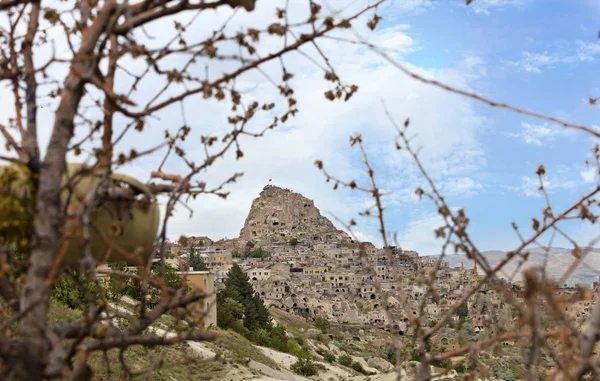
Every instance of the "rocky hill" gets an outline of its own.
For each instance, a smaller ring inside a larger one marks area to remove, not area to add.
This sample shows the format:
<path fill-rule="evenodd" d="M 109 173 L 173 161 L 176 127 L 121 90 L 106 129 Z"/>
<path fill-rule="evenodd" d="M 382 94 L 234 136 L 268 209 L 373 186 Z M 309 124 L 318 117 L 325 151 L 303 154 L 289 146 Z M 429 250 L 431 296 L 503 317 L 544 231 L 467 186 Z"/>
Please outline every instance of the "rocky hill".
<path fill-rule="evenodd" d="M 593 248 L 589 253 L 583 262 L 572 274 L 567 283 L 571 285 L 582 283 L 589 285 L 593 282 L 598 280 L 600 273 L 600 249 Z M 546 271 L 550 278 L 558 279 L 575 260 L 570 249 L 551 247 L 548 253 L 548 259 L 546 265 Z M 533 248 L 529 250 L 529 257 L 522 269 L 533 267 L 540 267 L 544 265 L 546 254 L 545 248 Z M 464 255 L 450 255 L 443 258 L 448 261 L 451 267 L 458 267 L 462 261 L 466 267 L 472 266 L 472 262 L 467 259 Z M 506 256 L 506 252 L 500 251 L 487 251 L 482 253 L 492 266 L 496 265 Z M 507 264 L 501 276 L 507 278 L 512 275 L 519 263 L 519 259 L 516 258 Z M 518 275 L 513 281 L 521 280 Z"/>
<path fill-rule="evenodd" d="M 241 238 L 262 242 L 279 242 L 288 241 L 295 238 L 299 241 L 306 241 L 321 242 L 334 240 L 341 241 L 350 241 L 351 239 L 348 234 L 336 228 L 331 221 L 322 215 L 312 200 L 305 197 L 288 189 L 284 189 L 274 186 L 266 185 L 257 199 L 254 199 L 244 225 L 240 233 Z"/>

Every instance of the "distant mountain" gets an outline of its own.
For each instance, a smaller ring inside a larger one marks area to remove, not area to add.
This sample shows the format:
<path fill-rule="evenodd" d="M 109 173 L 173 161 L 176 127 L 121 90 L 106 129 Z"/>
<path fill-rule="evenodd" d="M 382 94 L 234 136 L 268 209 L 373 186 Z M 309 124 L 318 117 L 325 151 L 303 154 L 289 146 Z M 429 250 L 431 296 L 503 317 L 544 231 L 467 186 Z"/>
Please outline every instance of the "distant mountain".
<path fill-rule="evenodd" d="M 597 280 L 600 275 L 600 249 L 595 248 L 591 248 L 584 261 L 575 269 L 570 277 L 567 281 L 568 285 L 573 285 L 583 283 L 588 285 Z M 548 259 L 546 265 L 547 274 L 554 279 L 558 279 L 569 267 L 576 259 L 573 255 L 571 249 L 551 247 L 548 253 Z M 546 248 L 533 248 L 528 250 L 530 254 L 528 259 L 523 266 L 518 274 L 514 276 L 513 281 L 521 280 L 522 270 L 532 267 L 539 267 L 544 265 L 546 254 Z M 449 263 L 451 267 L 459 267 L 462 261 L 463 265 L 469 268 L 473 267 L 473 262 L 462 255 L 448 255 L 443 258 Z M 506 256 L 506 252 L 500 251 L 487 251 L 482 253 L 492 266 L 496 265 Z M 510 278 L 520 262 L 520 258 L 514 258 L 505 266 L 501 276 L 506 279 Z M 482 273 L 481 268 L 478 272 Z"/>

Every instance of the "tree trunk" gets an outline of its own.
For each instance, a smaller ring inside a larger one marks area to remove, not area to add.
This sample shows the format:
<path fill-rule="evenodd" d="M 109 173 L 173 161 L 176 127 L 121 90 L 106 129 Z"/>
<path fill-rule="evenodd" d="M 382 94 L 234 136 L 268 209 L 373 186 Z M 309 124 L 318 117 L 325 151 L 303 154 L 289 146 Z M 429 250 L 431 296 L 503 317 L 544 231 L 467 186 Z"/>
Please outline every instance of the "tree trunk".
<path fill-rule="evenodd" d="M 66 79 L 62 98 L 56 113 L 52 134 L 40 173 L 34 224 L 34 236 L 27 274 L 27 281 L 24 286 L 20 301 L 21 312 L 23 317 L 19 324 L 22 341 L 28 354 L 21 357 L 19 366 L 14 366 L 9 375 L 10 380 L 36 380 L 41 378 L 46 367 L 55 368 L 62 368 L 65 364 L 49 363 L 48 358 L 50 347 L 47 332 L 48 325 L 47 318 L 51 286 L 48 281 L 48 275 L 54 261 L 62 232 L 62 210 L 60 200 L 61 182 L 66 166 L 66 154 L 69 142 L 73 135 L 74 125 L 73 121 L 83 94 L 84 81 L 72 70 Z M 23 372 L 28 373 L 25 378 Z"/>
<path fill-rule="evenodd" d="M 98 40 L 104 31 L 116 6 L 115 0 L 109 0 L 104 5 L 92 25 L 83 31 L 80 48 L 74 59 L 69 74 L 65 80 L 60 103 L 56 112 L 51 138 L 40 171 L 34 223 L 34 233 L 27 274 L 27 280 L 20 296 L 20 313 L 24 316 L 19 323 L 19 329 L 24 350 L 28 355 L 20 356 L 19 363 L 11 368 L 8 379 L 13 380 L 37 380 L 43 377 L 44 373 L 68 370 L 69 364 L 65 364 L 60 341 L 48 332 L 48 322 L 47 318 L 51 285 L 48 276 L 56 256 L 62 233 L 63 216 L 60 197 L 62 177 L 66 169 L 66 155 L 69 143 L 74 134 L 74 121 L 83 93 L 86 80 L 94 73 L 98 64 L 94 52 Z"/>

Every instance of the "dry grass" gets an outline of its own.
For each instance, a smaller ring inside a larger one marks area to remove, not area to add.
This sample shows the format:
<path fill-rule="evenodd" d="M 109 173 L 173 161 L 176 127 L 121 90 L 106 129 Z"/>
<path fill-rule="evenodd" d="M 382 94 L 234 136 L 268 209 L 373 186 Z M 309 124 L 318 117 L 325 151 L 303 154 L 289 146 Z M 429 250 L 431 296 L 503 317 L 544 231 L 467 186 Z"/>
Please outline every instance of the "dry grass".
<path fill-rule="evenodd" d="M 208 346 L 219 355 L 225 358 L 230 358 L 233 362 L 241 364 L 246 364 L 251 360 L 264 364 L 274 369 L 279 369 L 278 365 L 271 359 L 265 355 L 262 351 L 255 347 L 252 343 L 242 336 L 232 331 L 219 331 L 216 339 L 211 343 L 207 343 Z"/>

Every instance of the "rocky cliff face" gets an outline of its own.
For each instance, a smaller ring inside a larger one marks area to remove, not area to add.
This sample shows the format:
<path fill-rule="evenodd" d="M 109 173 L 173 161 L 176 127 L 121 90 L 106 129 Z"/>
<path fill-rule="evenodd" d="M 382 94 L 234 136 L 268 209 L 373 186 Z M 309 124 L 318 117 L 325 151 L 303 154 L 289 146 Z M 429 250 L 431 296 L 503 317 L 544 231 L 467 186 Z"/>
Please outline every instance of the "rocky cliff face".
<path fill-rule="evenodd" d="M 333 241 L 350 241 L 349 235 L 337 229 L 330 220 L 320 214 L 319 209 L 314 206 L 314 202 L 300 194 L 287 189 L 267 185 L 253 202 L 248 216 L 240 233 L 240 237 L 260 242 L 279 242 L 288 241 L 294 238 L 300 241 L 326 242 Z"/>

